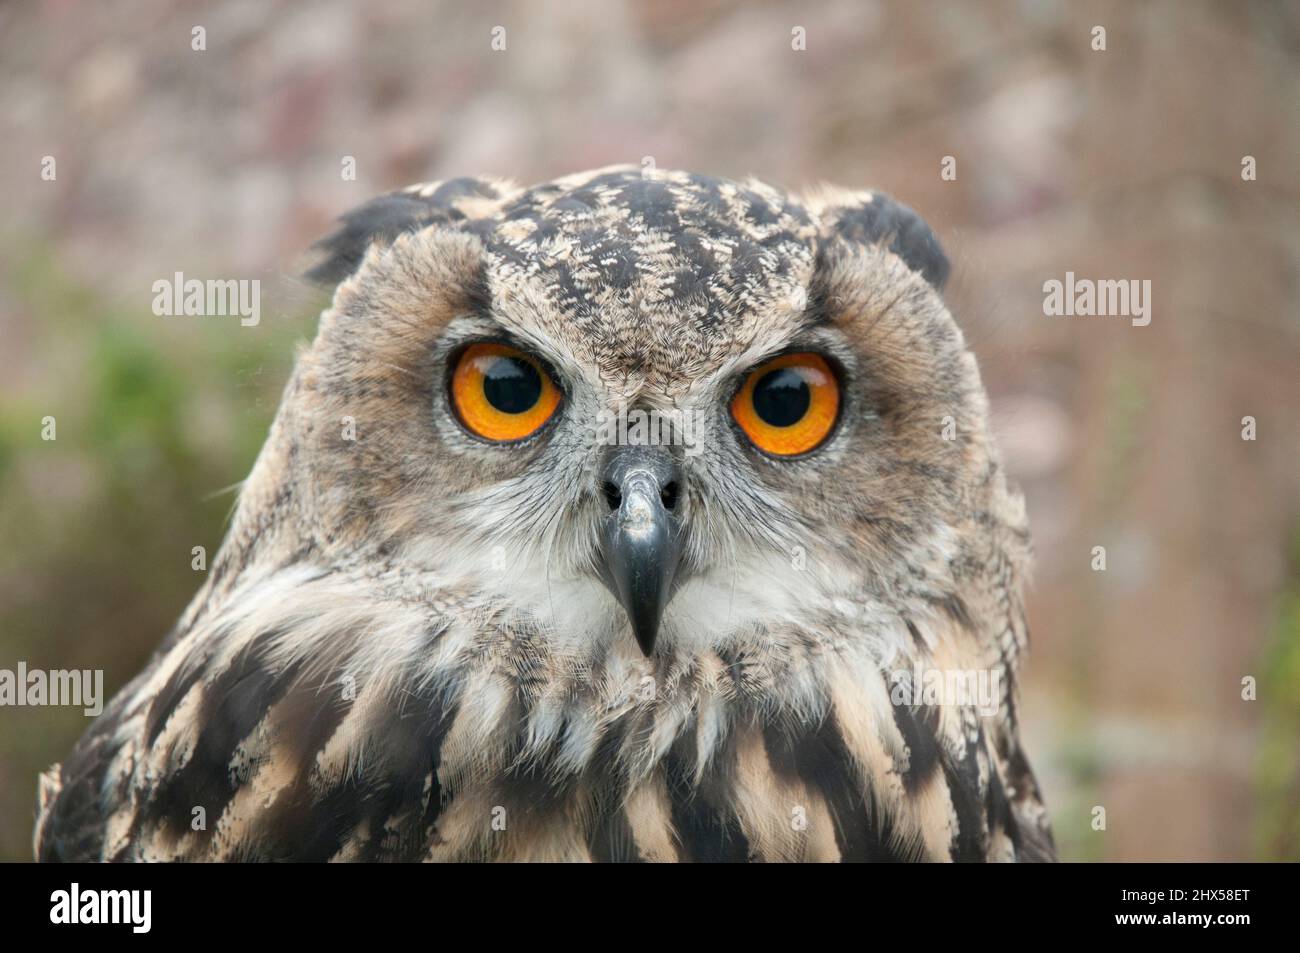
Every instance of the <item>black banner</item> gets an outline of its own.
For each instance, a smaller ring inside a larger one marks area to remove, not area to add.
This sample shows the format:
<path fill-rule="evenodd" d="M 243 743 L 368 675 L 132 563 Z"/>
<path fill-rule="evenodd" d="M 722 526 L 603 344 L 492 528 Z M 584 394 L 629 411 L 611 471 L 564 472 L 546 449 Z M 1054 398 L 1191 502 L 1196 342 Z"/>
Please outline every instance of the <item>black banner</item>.
<path fill-rule="evenodd" d="M 874 866 L 766 870 L 692 868 L 675 870 L 511 867 L 171 866 L 11 866 L 2 908 L 6 936 L 78 934 L 80 940 L 110 936 L 127 942 L 249 936 L 249 931 L 277 924 L 298 938 L 336 941 L 351 936 L 370 941 L 436 923 L 438 932 L 485 923 L 561 931 L 577 917 L 586 925 L 607 915 L 626 930 L 630 914 L 648 930 L 657 919 L 680 930 L 682 917 L 694 920 L 715 909 L 729 925 L 751 919 L 756 912 L 815 938 L 826 926 L 846 927 L 850 918 L 863 918 L 873 934 L 883 928 L 912 932 L 918 938 L 1024 936 L 1027 928 L 1044 938 L 1133 933 L 1176 940 L 1205 935 L 1228 943 L 1257 928 L 1279 930 L 1296 871 L 1285 865 L 1061 865 L 1041 868 L 954 866 Z"/>

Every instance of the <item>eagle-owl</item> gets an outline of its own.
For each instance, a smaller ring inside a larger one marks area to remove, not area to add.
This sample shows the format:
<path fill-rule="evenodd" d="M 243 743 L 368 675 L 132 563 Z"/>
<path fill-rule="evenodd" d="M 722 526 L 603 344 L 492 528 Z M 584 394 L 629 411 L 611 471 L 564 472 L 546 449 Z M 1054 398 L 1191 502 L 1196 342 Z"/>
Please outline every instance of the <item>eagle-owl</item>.
<path fill-rule="evenodd" d="M 309 276 L 335 289 L 314 341 L 302 351 L 208 579 L 146 669 L 122 690 L 65 761 L 42 776 L 35 846 L 39 859 L 178 860 L 1053 860 L 1047 814 L 1018 737 L 1015 677 L 1027 635 L 1020 589 L 1030 549 L 1022 500 L 1008 486 L 991 440 L 978 368 L 940 294 L 949 264 L 925 222 L 883 194 L 822 188 L 794 196 L 759 182 L 617 166 L 528 187 L 467 177 L 390 193 L 344 216 Z M 921 690 L 952 673 L 976 674 L 990 699 Z"/>

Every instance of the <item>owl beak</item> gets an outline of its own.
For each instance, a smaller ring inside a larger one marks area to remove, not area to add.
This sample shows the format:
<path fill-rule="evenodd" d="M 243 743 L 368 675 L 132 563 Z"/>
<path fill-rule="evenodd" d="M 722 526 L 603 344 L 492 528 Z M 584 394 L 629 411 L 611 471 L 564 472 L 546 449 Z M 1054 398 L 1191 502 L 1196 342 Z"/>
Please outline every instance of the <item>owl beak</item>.
<path fill-rule="evenodd" d="M 663 460 L 623 456 L 607 474 L 606 491 L 612 510 L 606 518 L 603 529 L 604 556 L 603 581 L 623 606 L 638 644 L 647 658 L 652 654 L 664 611 L 671 597 L 681 554 L 681 536 L 679 522 L 669 507 L 675 507 L 674 468 Z"/>

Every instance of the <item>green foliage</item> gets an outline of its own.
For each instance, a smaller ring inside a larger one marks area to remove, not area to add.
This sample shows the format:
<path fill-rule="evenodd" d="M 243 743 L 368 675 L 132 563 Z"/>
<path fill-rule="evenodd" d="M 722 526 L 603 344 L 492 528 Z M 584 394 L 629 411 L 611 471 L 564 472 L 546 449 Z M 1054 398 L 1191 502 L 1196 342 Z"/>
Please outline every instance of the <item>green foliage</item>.
<path fill-rule="evenodd" d="M 140 669 L 199 585 L 203 575 L 191 569 L 191 549 L 203 545 L 211 562 L 235 498 L 228 490 L 246 475 L 264 438 L 292 360 L 292 341 L 309 332 L 310 318 L 264 318 L 258 327 L 244 328 L 236 320 L 155 317 L 144 294 L 130 305 L 111 302 L 66 276 L 45 250 L 3 256 L 0 272 L 26 353 L 40 355 L 41 367 L 21 368 L 5 385 L 0 410 L 0 667 L 104 669 L 104 693 L 109 697 Z M 0 760 L 13 781 L 0 787 L 0 860 L 27 859 L 36 777 L 52 752 L 66 752 L 88 724 L 79 709 L 8 709 L 14 730 L 4 732 Z M 42 418 L 57 420 L 57 440 L 42 440 Z"/>
<path fill-rule="evenodd" d="M 1300 861 L 1300 732 L 1300 526 L 1293 532 L 1287 584 L 1281 596 L 1271 641 L 1261 661 L 1258 702 L 1261 707 L 1261 737 L 1256 779 L 1260 808 L 1257 830 L 1257 854 L 1261 860 L 1282 861 Z"/>

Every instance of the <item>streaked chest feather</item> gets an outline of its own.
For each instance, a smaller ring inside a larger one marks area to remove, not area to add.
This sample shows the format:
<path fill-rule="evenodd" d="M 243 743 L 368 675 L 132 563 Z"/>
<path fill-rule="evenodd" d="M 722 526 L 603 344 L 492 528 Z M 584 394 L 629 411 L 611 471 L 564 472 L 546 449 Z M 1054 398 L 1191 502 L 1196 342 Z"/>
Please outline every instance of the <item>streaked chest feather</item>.
<path fill-rule="evenodd" d="M 422 604 L 363 609 L 340 595 L 331 604 L 314 581 L 292 580 L 269 592 L 252 592 L 199 637 L 182 638 L 109 713 L 113 752 L 103 773 L 101 798 L 112 808 L 100 846 L 105 859 L 472 860 L 768 860 L 1015 859 L 1017 831 L 1013 802 L 1034 793 L 998 746 L 996 723 L 960 706 L 894 705 L 881 663 L 808 632 L 734 640 L 717 651 L 673 654 L 655 661 L 614 651 L 581 660 L 548 654 L 538 633 L 503 621 L 490 607 L 459 601 L 456 626 L 443 623 Z"/>

